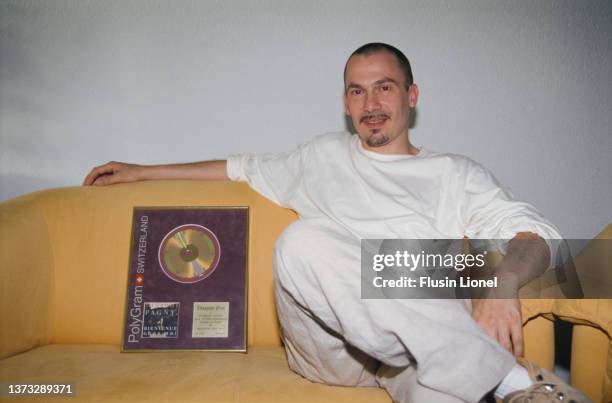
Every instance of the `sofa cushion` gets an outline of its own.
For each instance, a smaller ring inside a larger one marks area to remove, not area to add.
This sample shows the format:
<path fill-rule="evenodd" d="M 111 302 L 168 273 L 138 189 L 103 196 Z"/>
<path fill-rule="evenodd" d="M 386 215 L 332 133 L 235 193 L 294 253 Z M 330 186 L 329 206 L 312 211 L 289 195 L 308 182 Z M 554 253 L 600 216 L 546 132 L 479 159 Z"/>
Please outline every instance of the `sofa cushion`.
<path fill-rule="evenodd" d="M 0 361 L 0 378 L 4 382 L 35 383 L 72 383 L 78 401 L 131 402 L 157 402 L 162 401 L 205 402 L 391 402 L 384 389 L 372 388 L 353 388 L 315 384 L 290 371 L 282 347 L 256 347 L 249 350 L 248 354 L 192 351 L 178 352 L 119 353 L 119 345 L 71 345 L 51 344 Z"/>

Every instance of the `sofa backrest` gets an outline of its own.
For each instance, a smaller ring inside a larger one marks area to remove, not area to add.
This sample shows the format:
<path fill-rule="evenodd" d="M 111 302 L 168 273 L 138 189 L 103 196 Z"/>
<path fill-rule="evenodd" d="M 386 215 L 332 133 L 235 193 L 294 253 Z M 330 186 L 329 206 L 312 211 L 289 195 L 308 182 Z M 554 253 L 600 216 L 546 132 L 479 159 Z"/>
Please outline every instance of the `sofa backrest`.
<path fill-rule="evenodd" d="M 244 183 L 185 181 L 151 181 L 103 187 L 76 187 L 50 190 L 24 196 L 2 204 L 2 208 L 8 216 L 8 209 L 16 203 L 20 205 L 20 220 L 26 222 L 37 217 L 37 222 L 22 230 L 10 227 L 3 235 L 3 249 L 13 247 L 5 244 L 4 238 L 41 240 L 41 245 L 33 245 L 22 252 L 24 261 L 28 260 L 28 253 L 41 255 L 35 260 L 39 262 L 49 261 L 44 267 L 37 267 L 32 279 L 10 280 L 20 284 L 40 281 L 36 304 L 43 313 L 38 312 L 38 327 L 44 326 L 47 332 L 34 343 L 121 343 L 126 289 L 133 206 L 248 206 L 250 210 L 248 276 L 248 345 L 279 345 L 280 341 L 273 294 L 272 265 L 272 252 L 275 241 L 285 227 L 298 216 L 293 212 L 279 207 L 258 195 Z M 23 267 L 10 269 L 11 276 L 30 276 L 23 270 L 29 270 L 26 263 Z M 19 219 L 14 211 L 11 215 L 13 220 Z M 2 312 L 3 318 L 11 312 Z M 3 304 L 9 300 L 2 296 Z"/>

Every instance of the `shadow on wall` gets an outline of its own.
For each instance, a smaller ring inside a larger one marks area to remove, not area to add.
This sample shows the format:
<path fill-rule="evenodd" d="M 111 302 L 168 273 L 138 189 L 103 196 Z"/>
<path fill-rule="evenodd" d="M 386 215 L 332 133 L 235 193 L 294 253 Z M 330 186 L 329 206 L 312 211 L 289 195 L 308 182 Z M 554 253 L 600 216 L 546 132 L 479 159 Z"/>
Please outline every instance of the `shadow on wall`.
<path fill-rule="evenodd" d="M 0 174 L 0 202 L 25 194 L 40 190 L 65 186 L 67 185 L 61 182 L 45 178 L 15 175 Z"/>
<path fill-rule="evenodd" d="M 412 128 L 416 127 L 418 116 L 418 108 L 413 108 L 411 111 L 408 119 L 409 119 L 408 125 L 409 129 L 414 129 Z M 345 130 L 349 132 L 350 133 L 356 133 L 356 130 L 354 126 L 350 117 L 343 113 Z"/>

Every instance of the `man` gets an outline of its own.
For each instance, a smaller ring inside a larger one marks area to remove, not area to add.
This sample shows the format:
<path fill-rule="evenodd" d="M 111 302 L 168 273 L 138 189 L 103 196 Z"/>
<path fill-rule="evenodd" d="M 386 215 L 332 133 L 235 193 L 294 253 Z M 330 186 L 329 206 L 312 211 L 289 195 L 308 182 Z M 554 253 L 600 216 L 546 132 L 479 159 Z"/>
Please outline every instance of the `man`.
<path fill-rule="evenodd" d="M 513 292 L 549 267 L 552 253 L 546 239 L 560 238 L 557 229 L 529 205 L 513 200 L 484 168 L 464 157 L 433 152 L 411 145 L 408 130 L 409 111 L 416 106 L 419 94 L 408 60 L 399 50 L 387 44 L 373 43 L 360 47 L 349 57 L 344 72 L 345 90 L 344 99 L 345 113 L 351 118 L 358 135 L 336 133 L 318 137 L 289 154 L 256 156 L 247 154 L 231 156 L 228 160 L 158 166 L 144 166 L 112 162 L 93 169 L 84 181 L 84 185 L 101 185 L 138 180 L 163 179 L 242 180 L 276 203 L 297 210 L 301 219 L 290 225 L 277 242 L 274 259 L 275 288 L 278 312 L 290 368 L 313 381 L 340 385 L 383 386 L 395 401 L 432 402 L 479 401 L 492 390 L 498 400 L 518 402 L 567 400 L 588 401 L 586 397 L 549 374 L 517 358 L 524 354 L 519 299 L 480 299 L 467 304 L 459 300 L 362 299 L 360 293 L 360 238 L 473 238 L 510 239 L 505 257 L 494 273 L 506 279 Z M 520 246 L 521 238 L 533 241 Z"/>

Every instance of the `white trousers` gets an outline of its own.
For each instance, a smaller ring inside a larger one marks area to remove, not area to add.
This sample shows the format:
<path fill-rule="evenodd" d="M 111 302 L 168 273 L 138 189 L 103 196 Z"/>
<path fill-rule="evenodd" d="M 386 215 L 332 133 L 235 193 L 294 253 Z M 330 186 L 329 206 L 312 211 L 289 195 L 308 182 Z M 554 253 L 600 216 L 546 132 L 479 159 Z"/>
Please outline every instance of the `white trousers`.
<path fill-rule="evenodd" d="M 335 385 L 384 387 L 395 402 L 477 402 L 500 382 L 516 362 L 512 355 L 484 333 L 471 317 L 469 307 L 461 300 L 407 299 L 362 299 L 360 290 L 361 256 L 359 240 L 330 220 L 322 219 L 297 220 L 289 226 L 277 241 L 274 256 L 274 272 L 276 301 L 282 336 L 291 369 L 312 381 Z"/>

